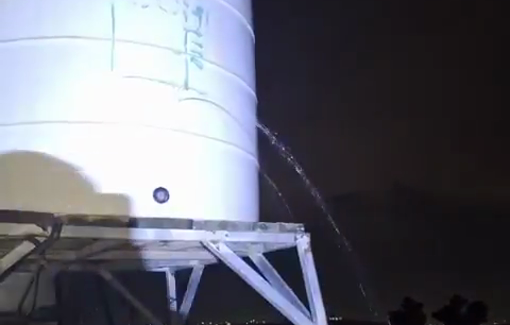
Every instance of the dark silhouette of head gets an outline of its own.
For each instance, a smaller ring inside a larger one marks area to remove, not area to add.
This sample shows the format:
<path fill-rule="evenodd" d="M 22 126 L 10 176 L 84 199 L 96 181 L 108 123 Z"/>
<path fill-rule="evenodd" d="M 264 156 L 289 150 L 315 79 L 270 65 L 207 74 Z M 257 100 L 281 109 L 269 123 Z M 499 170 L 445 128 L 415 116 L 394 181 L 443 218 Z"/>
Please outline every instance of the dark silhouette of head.
<path fill-rule="evenodd" d="M 389 312 L 389 321 L 391 325 L 423 325 L 427 322 L 427 317 L 423 310 L 423 304 L 409 297 L 405 297 L 403 300 L 399 309 L 395 311 Z"/>
<path fill-rule="evenodd" d="M 458 295 L 453 295 L 448 304 L 444 306 L 436 312 L 432 313 L 432 317 L 439 321 L 445 325 L 478 325 L 487 322 L 489 309 L 485 303 L 481 301 L 475 301 L 468 304 L 469 300 Z"/>
<path fill-rule="evenodd" d="M 474 301 L 469 304 L 466 309 L 464 315 L 466 325 L 478 325 L 487 322 L 488 318 L 489 308 L 484 302 L 480 301 Z"/>

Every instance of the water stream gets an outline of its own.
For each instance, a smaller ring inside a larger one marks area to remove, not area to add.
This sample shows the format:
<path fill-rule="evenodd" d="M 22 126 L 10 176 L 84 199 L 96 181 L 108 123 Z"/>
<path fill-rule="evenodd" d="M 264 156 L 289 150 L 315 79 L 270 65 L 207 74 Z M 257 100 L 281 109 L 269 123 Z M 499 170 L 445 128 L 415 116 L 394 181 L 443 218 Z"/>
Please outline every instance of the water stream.
<path fill-rule="evenodd" d="M 335 243 L 337 247 L 344 250 L 350 259 L 351 264 L 358 279 L 358 287 L 371 313 L 376 317 L 378 316 L 377 311 L 374 309 L 372 301 L 367 292 L 367 288 L 363 269 L 360 262 L 349 241 L 345 235 L 341 231 L 331 213 L 319 190 L 311 181 L 305 172 L 303 168 L 292 154 L 288 147 L 279 140 L 276 133 L 263 124 L 259 123 L 258 128 L 267 138 L 273 147 L 277 150 L 279 154 L 286 162 L 300 177 L 303 182 L 306 189 L 310 194 L 316 204 L 320 209 L 334 232 L 335 238 Z M 292 214 L 289 206 L 285 200 L 283 195 L 274 182 L 263 172 L 265 178 L 274 189 L 285 205 L 287 210 Z"/>
<path fill-rule="evenodd" d="M 293 220 L 294 216 L 290 207 L 290 206 L 285 198 L 285 197 L 279 188 L 270 176 L 265 172 L 261 170 L 260 171 L 267 183 L 272 189 L 277 196 L 281 203 L 284 207 L 289 217 Z"/>

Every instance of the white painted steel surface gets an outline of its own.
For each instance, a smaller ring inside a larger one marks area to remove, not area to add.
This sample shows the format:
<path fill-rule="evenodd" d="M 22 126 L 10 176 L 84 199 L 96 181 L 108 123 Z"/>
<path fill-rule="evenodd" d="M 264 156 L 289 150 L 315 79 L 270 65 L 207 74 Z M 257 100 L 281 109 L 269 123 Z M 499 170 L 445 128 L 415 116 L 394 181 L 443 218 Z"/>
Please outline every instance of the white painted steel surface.
<path fill-rule="evenodd" d="M 45 212 L 123 215 L 151 217 L 253 221 L 258 220 L 258 176 L 256 134 L 256 106 L 254 64 L 254 39 L 251 21 L 251 0 L 2 0 L 0 8 L 0 209 L 28 210 Z M 159 204 L 152 196 L 157 187 L 165 187 L 171 195 L 167 203 Z"/>

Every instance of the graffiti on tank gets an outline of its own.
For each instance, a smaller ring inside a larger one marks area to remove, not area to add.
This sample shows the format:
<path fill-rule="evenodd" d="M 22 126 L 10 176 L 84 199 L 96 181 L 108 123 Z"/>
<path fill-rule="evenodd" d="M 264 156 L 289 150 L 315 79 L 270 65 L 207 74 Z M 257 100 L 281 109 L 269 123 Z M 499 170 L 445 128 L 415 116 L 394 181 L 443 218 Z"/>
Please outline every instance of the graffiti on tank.
<path fill-rule="evenodd" d="M 202 4 L 200 0 L 128 0 L 128 2 L 140 9 L 147 10 L 157 10 L 177 19 L 181 20 L 183 40 L 184 72 L 183 88 L 190 91 L 190 77 L 192 69 L 203 70 L 205 66 L 204 54 L 205 46 L 204 34 L 208 23 L 208 12 Z"/>
<path fill-rule="evenodd" d="M 142 9 L 155 9 L 171 15 L 178 16 L 181 11 L 181 4 L 182 0 L 134 0 L 130 2 L 136 6 Z"/>
<path fill-rule="evenodd" d="M 189 89 L 190 79 L 190 70 L 193 68 L 204 70 L 204 30 L 207 20 L 207 13 L 202 5 L 195 3 L 191 3 L 187 0 L 183 0 L 183 14 L 184 22 L 183 26 L 184 36 L 185 62 L 185 76 L 184 85 L 185 89 Z"/>

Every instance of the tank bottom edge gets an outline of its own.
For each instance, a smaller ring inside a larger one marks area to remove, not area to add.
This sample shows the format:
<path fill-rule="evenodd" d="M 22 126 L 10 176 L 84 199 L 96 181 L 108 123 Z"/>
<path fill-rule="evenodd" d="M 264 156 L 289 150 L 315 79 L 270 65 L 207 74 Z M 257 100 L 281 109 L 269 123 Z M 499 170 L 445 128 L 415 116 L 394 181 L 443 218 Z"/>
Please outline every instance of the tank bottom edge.
<path fill-rule="evenodd" d="M 6 223 L 27 224 L 50 225 L 57 220 L 62 221 L 65 225 L 74 226 L 122 227 L 136 228 L 185 229 L 216 231 L 247 231 L 270 232 L 302 232 L 304 228 L 303 224 L 295 223 L 263 222 L 256 220 L 252 221 L 240 220 L 222 220 L 192 219 L 169 217 L 142 217 L 114 215 L 85 215 L 63 214 L 44 212 L 13 210 L 4 210 L 0 209 L 0 223 Z"/>

